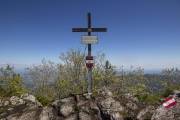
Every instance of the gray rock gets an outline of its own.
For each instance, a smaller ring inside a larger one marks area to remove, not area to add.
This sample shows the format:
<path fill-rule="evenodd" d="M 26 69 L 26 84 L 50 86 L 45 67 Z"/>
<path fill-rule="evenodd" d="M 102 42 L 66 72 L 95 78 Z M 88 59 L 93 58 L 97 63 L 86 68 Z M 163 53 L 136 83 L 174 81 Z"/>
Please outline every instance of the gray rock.
<path fill-rule="evenodd" d="M 161 106 L 161 107 L 158 108 L 153 115 L 151 119 L 152 120 L 175 120 L 174 115 L 172 109 L 167 109 Z"/>
<path fill-rule="evenodd" d="M 4 101 L 3 106 L 7 106 L 11 103 L 9 101 Z"/>
<path fill-rule="evenodd" d="M 152 116 L 155 110 L 156 109 L 152 106 L 147 106 L 147 107 L 141 110 L 140 111 L 137 116 L 137 118 L 138 120 L 142 120 L 151 119 Z"/>
<path fill-rule="evenodd" d="M 74 104 L 70 103 L 66 103 L 60 106 L 60 114 L 64 116 L 65 117 L 67 117 L 75 112 L 75 108 Z"/>
<path fill-rule="evenodd" d="M 135 97 L 129 93 L 125 94 L 124 97 L 128 100 L 130 100 L 134 102 L 139 102 L 138 98 L 136 97 Z"/>
<path fill-rule="evenodd" d="M 84 112 L 80 112 L 79 115 L 79 120 L 92 120 L 90 115 Z"/>
<path fill-rule="evenodd" d="M 114 112 L 114 114 L 113 112 L 110 118 L 110 120 L 124 120 L 123 116 L 118 112 Z"/>
<path fill-rule="evenodd" d="M 12 96 L 10 99 L 10 103 L 13 105 L 18 105 L 26 103 L 24 102 L 26 101 L 22 101 L 24 100 L 16 96 Z"/>
<path fill-rule="evenodd" d="M 137 110 L 138 108 L 138 106 L 134 103 L 131 101 L 129 101 L 126 105 L 126 107 L 132 110 Z"/>
<path fill-rule="evenodd" d="M 1 98 L 0 101 L 0 107 L 3 106 L 3 102 Z"/>
<path fill-rule="evenodd" d="M 58 106 L 60 102 L 60 100 L 55 100 L 51 105 L 54 107 Z"/>
<path fill-rule="evenodd" d="M 111 97 L 108 98 L 104 99 L 101 99 L 103 100 L 99 102 L 99 108 L 103 115 L 105 119 L 116 120 L 123 120 L 123 116 L 120 114 L 124 111 L 124 107 L 120 104 L 121 103 L 115 100 Z"/>
<path fill-rule="evenodd" d="M 67 98 L 61 99 L 60 102 L 65 103 L 70 103 L 74 102 L 74 97 L 69 97 Z"/>
<path fill-rule="evenodd" d="M 38 101 L 34 95 L 31 95 L 27 93 L 23 95 L 22 94 L 21 99 L 22 99 L 27 103 L 32 103 L 40 107 L 42 107 L 42 104 Z"/>
<path fill-rule="evenodd" d="M 157 108 L 154 113 L 151 119 L 152 120 L 180 120 L 180 98 L 176 98 L 177 103 L 174 107 L 170 108 L 166 108 L 162 106 L 162 105 Z"/>
<path fill-rule="evenodd" d="M 15 114 L 10 115 L 5 119 L 10 120 L 34 120 L 35 116 L 34 118 L 35 114 L 35 111 L 31 111 L 31 112 L 24 113 L 20 116 Z"/>
<path fill-rule="evenodd" d="M 50 107 L 44 107 L 40 115 L 39 114 L 39 119 L 42 120 L 52 120 L 54 116 L 53 115 L 53 109 Z"/>
<path fill-rule="evenodd" d="M 71 115 L 68 117 L 63 120 L 78 120 L 77 116 L 78 115 L 75 114 Z"/>
<path fill-rule="evenodd" d="M 179 90 L 174 90 L 173 93 L 175 94 L 179 94 L 180 92 Z"/>
<path fill-rule="evenodd" d="M 107 98 L 103 100 L 100 102 L 100 107 L 101 105 L 102 110 L 108 110 L 116 112 L 121 112 L 125 109 L 124 108 L 120 103 L 120 102 L 114 100 L 114 99 L 110 97 L 108 98 Z"/>
<path fill-rule="evenodd" d="M 36 100 L 35 96 L 31 95 L 27 93 L 23 95 L 22 94 L 21 98 L 26 101 L 28 101 L 34 103 L 36 102 Z"/>
<path fill-rule="evenodd" d="M 98 94 L 103 96 L 106 97 L 113 97 L 113 95 L 111 91 L 105 87 L 102 88 L 102 89 L 98 91 Z"/>

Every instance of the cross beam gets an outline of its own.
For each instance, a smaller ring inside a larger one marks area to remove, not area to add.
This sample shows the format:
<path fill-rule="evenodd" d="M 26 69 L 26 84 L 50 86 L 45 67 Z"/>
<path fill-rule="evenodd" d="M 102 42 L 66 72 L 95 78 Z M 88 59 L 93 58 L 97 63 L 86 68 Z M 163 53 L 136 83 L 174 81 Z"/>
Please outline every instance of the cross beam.
<path fill-rule="evenodd" d="M 107 32 L 107 28 L 93 28 L 91 24 L 91 13 L 88 13 L 87 16 L 87 20 L 88 24 L 87 28 L 72 28 L 72 32 L 87 32 L 89 37 L 90 35 L 91 37 L 91 32 Z M 91 94 L 92 92 L 92 68 L 88 68 L 88 94 Z M 88 57 L 92 57 L 93 58 L 91 55 L 91 44 L 88 44 Z"/>
<path fill-rule="evenodd" d="M 89 32 L 87 33 L 92 32 L 107 32 L 107 28 L 93 28 L 91 24 L 91 15 L 89 12 L 87 16 L 88 23 L 88 27 L 86 28 L 72 28 L 72 32 Z"/>
<path fill-rule="evenodd" d="M 108 30 L 105 28 L 73 28 L 72 31 L 75 32 L 106 32 Z"/>

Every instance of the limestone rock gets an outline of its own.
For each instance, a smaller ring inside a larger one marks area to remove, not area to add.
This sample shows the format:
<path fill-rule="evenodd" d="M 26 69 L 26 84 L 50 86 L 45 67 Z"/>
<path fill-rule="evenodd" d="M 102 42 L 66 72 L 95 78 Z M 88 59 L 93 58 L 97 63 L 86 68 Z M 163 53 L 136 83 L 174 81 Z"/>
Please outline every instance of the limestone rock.
<path fill-rule="evenodd" d="M 54 116 L 53 115 L 53 109 L 50 107 L 44 107 L 39 117 L 40 120 L 52 120 Z"/>
<path fill-rule="evenodd" d="M 102 88 L 102 89 L 98 91 L 98 94 L 103 96 L 106 97 L 113 97 L 113 95 L 111 91 L 105 87 Z"/>
<path fill-rule="evenodd" d="M 68 117 L 63 120 L 78 120 L 77 116 L 78 115 L 75 114 L 71 115 Z"/>
<path fill-rule="evenodd" d="M 26 101 L 29 101 L 35 103 L 36 101 L 36 100 L 35 96 L 27 94 L 25 94 L 21 96 L 22 99 Z"/>
<path fill-rule="evenodd" d="M 66 103 L 62 105 L 61 104 L 60 110 L 60 114 L 64 116 L 65 117 L 67 117 L 76 111 L 75 110 L 74 104 L 70 103 Z"/>
<path fill-rule="evenodd" d="M 121 112 L 125 109 L 124 108 L 120 103 L 121 102 L 116 101 L 112 98 L 107 98 L 105 99 L 100 102 L 100 107 L 101 105 L 102 110 L 108 110 L 117 112 Z"/>
<path fill-rule="evenodd" d="M 90 115 L 84 112 L 80 112 L 79 115 L 79 120 L 92 120 Z"/>
<path fill-rule="evenodd" d="M 66 97 L 68 98 L 61 99 L 60 102 L 65 103 L 73 103 L 74 101 L 74 97 Z"/>
<path fill-rule="evenodd" d="M 125 94 L 124 97 L 128 100 L 130 100 L 137 103 L 138 102 L 139 102 L 138 98 L 136 97 L 135 97 L 129 93 Z"/>
<path fill-rule="evenodd" d="M 16 96 L 12 96 L 10 99 L 10 103 L 13 105 L 18 105 L 26 103 L 23 101 L 24 100 Z"/>
<path fill-rule="evenodd" d="M 120 114 L 124 111 L 124 107 L 120 104 L 121 103 L 115 100 L 111 97 L 108 98 L 104 99 L 101 99 L 103 100 L 99 102 L 99 106 L 100 110 L 102 113 L 104 117 L 103 119 L 116 120 L 123 120 L 123 116 Z"/>
<path fill-rule="evenodd" d="M 3 102 L 1 98 L 0 101 L 0 107 L 3 106 Z"/>
<path fill-rule="evenodd" d="M 162 106 L 162 105 L 157 108 L 154 113 L 151 119 L 152 120 L 180 120 L 180 98 L 175 98 L 177 102 L 177 103 L 174 107 L 170 108 L 166 108 Z"/>
<path fill-rule="evenodd" d="M 132 110 L 137 110 L 138 108 L 138 106 L 134 103 L 131 101 L 130 101 L 126 104 L 126 108 L 127 107 Z"/>
<path fill-rule="evenodd" d="M 155 110 L 155 107 L 151 106 L 147 106 L 147 107 L 141 110 L 140 111 L 137 116 L 137 118 L 138 120 L 142 120 L 151 119 L 152 116 Z"/>

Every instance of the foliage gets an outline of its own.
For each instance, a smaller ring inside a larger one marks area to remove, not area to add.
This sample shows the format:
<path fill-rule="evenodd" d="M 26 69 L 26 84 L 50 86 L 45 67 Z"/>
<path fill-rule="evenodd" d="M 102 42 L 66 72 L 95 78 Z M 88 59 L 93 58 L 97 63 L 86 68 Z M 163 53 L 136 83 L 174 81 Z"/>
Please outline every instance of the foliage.
<path fill-rule="evenodd" d="M 95 61 L 95 66 L 93 72 L 94 89 L 95 90 L 96 90 L 103 87 L 104 86 L 106 87 L 110 87 L 115 81 L 116 73 L 114 68 L 116 68 L 112 65 L 111 64 L 107 59 L 106 60 L 105 54 L 101 53 L 99 53 L 96 58 Z"/>
<path fill-rule="evenodd" d="M 61 62 L 61 64 L 58 64 L 58 76 L 56 82 L 56 88 L 58 92 L 57 95 L 60 98 L 62 98 L 69 95 L 70 94 L 78 94 L 83 93 L 87 91 L 86 88 L 86 84 L 87 84 L 85 80 L 86 80 L 86 74 L 85 59 L 85 55 L 81 50 L 77 49 L 78 50 L 72 49 L 71 50 L 65 53 L 62 53 L 59 58 L 60 58 Z"/>
<path fill-rule="evenodd" d="M 59 58 L 60 58 L 61 62 L 62 63 L 58 64 L 58 78 L 56 82 L 57 83 L 56 87 L 58 92 L 58 97 L 63 97 L 68 95 L 69 94 L 81 94 L 87 92 L 87 69 L 85 63 L 85 53 L 78 49 L 72 49 L 65 53 L 62 53 Z M 96 57 L 95 61 L 95 65 L 93 69 L 93 85 L 94 90 L 98 89 L 103 86 L 110 86 L 110 85 L 114 79 L 115 75 L 114 67 L 110 64 L 110 62 L 105 59 L 105 55 L 103 54 L 98 54 Z"/>
<path fill-rule="evenodd" d="M 159 100 L 161 96 L 166 97 L 173 93 L 174 90 L 180 90 L 180 70 L 176 68 L 168 68 L 163 70 L 161 74 L 144 74 L 144 69 L 140 67 L 135 67 L 131 66 L 129 70 L 124 70 L 123 67 L 119 69 L 119 73 L 117 76 L 115 69 L 117 68 L 114 66 L 106 59 L 105 54 L 100 53 L 95 56 L 95 63 L 92 74 L 93 74 L 93 95 L 97 95 L 97 91 L 104 86 L 110 88 L 115 94 L 120 96 L 125 93 L 129 93 L 135 96 L 142 102 L 150 104 L 156 104 Z M 55 97 L 62 98 L 69 96 L 71 94 L 82 94 L 87 92 L 87 69 L 85 63 L 85 53 L 78 49 L 72 49 L 64 53 L 62 53 L 59 58 L 60 58 L 60 63 L 56 64 L 50 61 L 43 59 L 41 64 L 32 66 L 27 68 L 28 78 L 32 80 L 34 85 L 33 92 L 34 94 L 43 105 L 48 105 Z M 5 67 L 0 67 L 0 97 L 5 96 L 20 95 L 26 92 L 23 86 L 23 81 L 22 77 L 18 74 L 14 72 L 14 68 L 9 65 Z"/>
<path fill-rule="evenodd" d="M 39 102 L 44 106 L 48 106 L 52 101 L 53 100 L 49 98 L 51 97 L 42 96 L 38 96 L 38 94 L 36 97 Z"/>
<path fill-rule="evenodd" d="M 145 85 L 143 84 L 138 84 L 133 86 L 132 86 L 128 88 L 128 90 L 132 95 L 137 97 L 140 101 L 144 101 L 148 95 L 149 94 L 147 90 Z"/>
<path fill-rule="evenodd" d="M 1 86 L 0 87 L 0 98 L 6 96 L 7 94 L 5 89 Z"/>
<path fill-rule="evenodd" d="M 15 95 L 19 96 L 26 92 L 26 90 L 24 89 L 21 76 L 19 74 L 15 74 L 14 73 L 13 78 L 11 78 L 8 82 L 8 90 L 10 95 Z"/>
<path fill-rule="evenodd" d="M 158 104 L 160 100 L 161 96 L 158 94 L 149 94 L 144 100 L 145 103 L 153 105 L 151 104 L 155 105 L 153 104 Z"/>
<path fill-rule="evenodd" d="M 70 82 L 71 81 L 65 80 L 58 80 L 56 86 L 57 84 L 58 96 L 60 98 L 62 98 L 68 96 L 72 91 L 72 86 Z"/>
<path fill-rule="evenodd" d="M 23 85 L 23 81 L 21 76 L 19 76 L 21 75 L 14 72 L 14 68 L 9 65 L 7 65 L 7 66 L 3 68 L 4 67 L 0 68 L 0 84 L 1 82 L 0 87 L 1 91 L 0 94 L 1 92 L 0 96 L 10 96 L 15 95 L 19 96 L 24 93 L 26 92 L 26 91 Z"/>
<path fill-rule="evenodd" d="M 32 66 L 28 68 L 27 69 L 28 76 L 33 82 L 34 87 L 33 90 L 34 95 L 37 96 L 42 104 L 48 104 L 48 101 L 50 101 L 54 99 L 55 97 L 55 90 L 53 86 L 54 86 L 54 83 L 57 78 L 57 70 L 56 65 L 52 62 L 51 61 L 47 61 L 44 59 L 43 59 L 41 64 L 40 65 Z M 44 98 L 45 100 L 42 99 Z"/>

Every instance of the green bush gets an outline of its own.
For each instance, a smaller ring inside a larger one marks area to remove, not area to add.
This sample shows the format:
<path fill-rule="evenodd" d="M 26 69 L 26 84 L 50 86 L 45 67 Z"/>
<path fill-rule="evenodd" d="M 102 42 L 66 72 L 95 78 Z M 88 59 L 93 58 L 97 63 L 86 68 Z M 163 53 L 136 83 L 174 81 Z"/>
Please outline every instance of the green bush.
<path fill-rule="evenodd" d="M 10 96 L 14 95 L 19 96 L 26 92 L 25 88 L 23 86 L 22 79 L 20 75 L 16 74 L 15 73 L 11 79 L 9 79 L 8 86 L 8 93 Z"/>
<path fill-rule="evenodd" d="M 164 92 L 162 94 L 163 97 L 167 97 L 171 94 L 173 93 L 173 89 L 169 87 L 167 88 L 166 88 Z"/>
<path fill-rule="evenodd" d="M 149 94 L 148 90 L 147 92 L 147 87 L 143 84 L 139 84 L 132 86 L 128 87 L 128 89 L 129 93 L 130 93 L 134 96 L 135 96 L 140 100 L 138 101 L 142 101 L 143 102 Z"/>
<path fill-rule="evenodd" d="M 7 67 L 1 67 L 0 70 L 0 96 L 5 97 L 12 96 L 14 95 L 19 96 L 24 93 L 26 92 L 26 91 L 23 85 L 23 80 L 21 76 L 20 75 L 20 74 L 15 73 L 14 68 L 9 65 L 5 66 Z"/>
<path fill-rule="evenodd" d="M 160 97 L 160 95 L 156 94 L 150 94 L 152 95 L 148 95 L 145 100 L 146 103 L 149 104 L 153 105 L 159 103 Z"/>
<path fill-rule="evenodd" d="M 137 94 L 139 95 L 135 95 L 138 99 L 140 102 L 145 102 L 145 101 L 148 96 L 147 94 L 141 94 L 143 95 Z"/>
<path fill-rule="evenodd" d="M 3 97 L 7 95 L 5 94 L 7 94 L 5 90 L 0 86 L 0 97 Z"/>
<path fill-rule="evenodd" d="M 48 97 L 42 96 L 36 96 L 37 100 L 44 106 L 47 106 L 51 103 L 52 99 Z"/>

